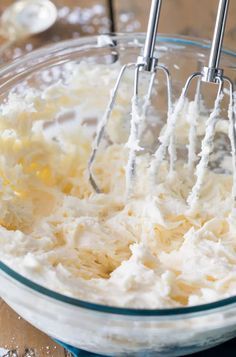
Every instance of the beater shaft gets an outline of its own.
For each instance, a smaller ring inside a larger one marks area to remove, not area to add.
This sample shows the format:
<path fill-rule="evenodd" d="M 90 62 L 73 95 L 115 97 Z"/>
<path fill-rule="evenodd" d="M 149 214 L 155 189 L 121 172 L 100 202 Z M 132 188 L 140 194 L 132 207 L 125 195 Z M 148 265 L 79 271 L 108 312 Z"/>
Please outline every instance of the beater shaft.
<path fill-rule="evenodd" d="M 212 43 L 209 59 L 208 66 L 203 68 L 202 75 L 202 81 L 209 82 L 217 82 L 217 77 L 222 76 L 224 72 L 219 67 L 222 47 L 226 23 L 229 4 L 229 0 L 220 0 L 219 3 L 217 16 L 216 21 Z"/>
<path fill-rule="evenodd" d="M 211 68 L 215 68 L 219 67 L 220 58 L 221 54 L 222 46 L 224 35 L 227 16 L 229 4 L 229 0 L 220 0 L 214 33 L 212 41 L 212 45 L 210 54 L 208 67 Z"/>
<path fill-rule="evenodd" d="M 159 23 L 160 15 L 162 0 L 153 0 L 151 4 L 151 6 L 148 24 L 146 38 L 144 46 L 143 55 L 138 58 L 138 62 L 142 63 L 143 67 L 144 70 L 149 71 L 153 71 L 155 68 L 157 64 L 157 58 L 154 57 L 154 53 L 156 41 L 156 37 L 158 25 Z"/>

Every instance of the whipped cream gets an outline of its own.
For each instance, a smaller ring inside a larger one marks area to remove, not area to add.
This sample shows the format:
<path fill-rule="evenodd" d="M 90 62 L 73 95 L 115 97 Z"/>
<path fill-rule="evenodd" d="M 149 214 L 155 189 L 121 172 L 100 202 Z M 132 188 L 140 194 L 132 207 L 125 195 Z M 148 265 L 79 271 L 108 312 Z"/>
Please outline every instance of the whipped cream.
<path fill-rule="evenodd" d="M 195 175 L 191 175 L 186 161 L 180 158 L 175 162 L 175 170 L 169 175 L 169 162 L 163 154 L 170 143 L 170 135 L 175 129 L 176 141 L 187 145 L 189 122 L 189 103 L 180 103 L 187 108 L 181 112 L 180 118 L 174 117 L 169 130 L 164 132 L 153 161 L 152 155 L 147 151 L 139 153 L 139 141 L 135 149 L 136 175 L 135 188 L 130 199 L 126 200 L 126 168 L 129 155 L 130 143 L 126 146 L 130 120 L 131 89 L 133 84 L 133 73 L 127 75 L 117 98 L 117 105 L 108 124 L 107 134 L 109 145 L 105 141 L 99 150 L 93 170 L 103 193 L 95 193 L 89 184 L 87 166 L 92 147 L 94 122 L 102 119 L 109 95 L 120 70 L 119 64 L 108 66 L 81 63 L 73 68 L 65 83 L 58 83 L 41 92 L 29 89 L 26 93 L 9 95 L 8 101 L 0 107 L 0 224 L 0 238 L 1 260 L 20 273 L 52 290 L 84 300 L 117 306 L 145 308 L 158 308 L 194 305 L 214 301 L 236 294 L 236 216 L 232 208 L 232 176 L 229 172 L 221 173 L 205 168 L 204 178 L 198 200 L 191 210 L 186 202 L 196 180 Z M 158 179 L 150 192 L 150 161 L 157 172 Z M 196 119 L 200 133 L 194 132 L 193 136 L 202 135 L 204 119 Z M 148 137 L 153 140 L 151 130 Z"/>

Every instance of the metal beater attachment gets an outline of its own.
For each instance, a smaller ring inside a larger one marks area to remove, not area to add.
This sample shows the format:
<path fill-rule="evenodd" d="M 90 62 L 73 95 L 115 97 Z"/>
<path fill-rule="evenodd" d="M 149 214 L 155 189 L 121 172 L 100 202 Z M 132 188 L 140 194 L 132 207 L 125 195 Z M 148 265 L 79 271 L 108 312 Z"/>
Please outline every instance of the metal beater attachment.
<path fill-rule="evenodd" d="M 216 125 L 221 109 L 221 102 L 223 98 L 223 92 L 225 84 L 228 84 L 230 98 L 228 111 L 229 127 L 229 136 L 231 144 L 233 163 L 233 173 L 234 177 L 233 186 L 233 198 L 236 198 L 236 136 L 234 98 L 234 85 L 231 79 L 224 75 L 223 69 L 219 67 L 223 40 L 229 4 L 229 0 L 220 0 L 219 4 L 210 54 L 208 66 L 203 67 L 202 71 L 193 73 L 187 80 L 181 95 L 174 108 L 172 113 L 168 119 L 167 126 L 162 142 L 156 152 L 150 169 L 152 177 L 154 178 L 163 159 L 163 154 L 170 142 L 173 138 L 177 119 L 183 108 L 189 87 L 193 80 L 197 78 L 198 80 L 196 93 L 194 101 L 195 109 L 199 109 L 200 99 L 200 90 L 202 82 L 218 84 L 218 90 L 214 105 L 214 108 L 207 121 L 205 135 L 203 139 L 201 147 L 200 160 L 196 167 L 195 176 L 196 174 L 196 182 L 187 200 L 189 206 L 194 206 L 199 197 L 205 174 L 209 162 L 209 158 L 212 151 Z M 195 145 L 197 136 L 197 117 L 196 112 L 190 119 L 191 121 L 189 135 L 188 158 L 188 166 L 191 171 L 197 158 Z"/>
<path fill-rule="evenodd" d="M 122 67 L 113 90 L 107 107 L 103 117 L 98 125 L 95 139 L 93 143 L 92 152 L 88 164 L 89 180 L 92 186 L 97 193 L 101 192 L 92 173 L 93 162 L 94 163 L 98 149 L 104 134 L 105 129 L 112 112 L 117 96 L 120 85 L 126 71 L 132 68 L 134 69 L 134 93 L 132 101 L 132 111 L 130 135 L 127 145 L 129 149 L 129 156 L 126 174 L 126 188 L 128 192 L 129 190 L 131 182 L 135 175 L 136 161 L 136 156 L 138 151 L 142 150 L 139 144 L 140 130 L 140 121 L 145 120 L 148 104 L 149 104 L 156 74 L 158 70 L 162 71 L 166 78 L 168 101 L 168 111 L 171 111 L 171 81 L 168 69 L 158 63 L 158 59 L 154 55 L 156 40 L 156 36 L 159 20 L 162 0 L 152 0 L 145 43 L 142 55 L 138 57 L 136 63 L 130 63 L 126 64 Z M 140 74 L 141 71 L 145 71 L 150 73 L 150 80 L 147 93 L 141 113 L 137 113 L 139 98 Z"/>

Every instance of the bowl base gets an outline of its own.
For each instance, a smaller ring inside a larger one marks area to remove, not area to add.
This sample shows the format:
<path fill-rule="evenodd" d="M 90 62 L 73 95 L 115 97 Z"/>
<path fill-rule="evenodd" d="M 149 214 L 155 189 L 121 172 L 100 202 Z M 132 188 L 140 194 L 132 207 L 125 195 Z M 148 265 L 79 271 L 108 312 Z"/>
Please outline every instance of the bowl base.
<path fill-rule="evenodd" d="M 72 357 L 103 357 L 102 355 L 94 354 L 94 353 L 79 349 L 75 347 L 73 347 L 55 339 L 53 340 L 63 347 L 69 352 L 74 356 Z"/>
<path fill-rule="evenodd" d="M 235 357 L 236 339 L 236 338 L 234 338 L 218 346 L 212 348 L 208 350 L 204 350 L 204 351 L 192 354 L 191 355 L 191 356 L 196 357 L 212 357 L 224 354 L 228 357 Z M 73 357 L 106 357 L 99 354 L 94 354 L 94 353 L 79 349 L 75 347 L 73 347 L 55 339 L 54 338 L 55 342 L 56 342 L 66 349 L 67 351 L 71 353 Z"/>

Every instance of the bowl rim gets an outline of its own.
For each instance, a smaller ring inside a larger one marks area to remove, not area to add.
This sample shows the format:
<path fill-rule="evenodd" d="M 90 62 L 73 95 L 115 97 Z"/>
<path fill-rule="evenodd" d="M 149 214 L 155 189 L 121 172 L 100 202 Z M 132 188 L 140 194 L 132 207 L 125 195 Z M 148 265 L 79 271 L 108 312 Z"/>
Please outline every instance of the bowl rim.
<path fill-rule="evenodd" d="M 184 318 L 191 317 L 195 315 L 199 316 L 208 314 L 213 313 L 222 308 L 229 307 L 236 304 L 236 296 L 234 296 L 213 302 L 199 305 L 183 307 L 156 309 L 149 309 L 127 308 L 106 305 L 98 303 L 94 303 L 64 295 L 47 288 L 23 276 L 0 261 L 0 274 L 2 270 L 5 275 L 15 280 L 19 284 L 24 285 L 27 289 L 32 290 L 36 293 L 44 296 L 47 298 L 55 300 L 60 303 L 64 303 L 74 307 L 77 307 L 102 313 L 106 313 L 114 315 L 135 316 L 146 316 L 176 318 Z"/>
<path fill-rule="evenodd" d="M 0 66 L 0 76 L 2 76 L 14 69 L 18 66 L 28 62 L 28 60 L 32 60 L 36 59 L 39 61 L 41 56 L 46 55 L 51 55 L 55 52 L 63 51 L 63 50 L 74 47 L 79 47 L 83 50 L 91 47 L 91 44 L 97 44 L 91 48 L 98 48 L 105 47 L 109 46 L 109 44 L 103 46 L 97 43 L 98 38 L 105 37 L 110 38 L 114 45 L 116 40 L 120 40 L 124 39 L 132 41 L 139 40 L 145 40 L 145 33 L 138 32 L 136 33 L 126 33 L 106 34 L 90 36 L 84 36 L 80 38 L 71 39 L 51 44 L 46 45 L 22 56 L 17 58 L 6 64 Z M 169 43 L 179 45 L 185 45 L 203 49 L 211 49 L 211 40 L 186 35 L 166 34 L 162 34 L 158 34 L 157 38 L 157 42 L 164 43 Z M 236 58 L 236 52 L 230 49 L 226 48 L 222 48 L 222 53 Z"/>
<path fill-rule="evenodd" d="M 118 315 L 131 316 L 136 316 L 171 317 L 176 318 L 181 317 L 186 318 L 191 315 L 198 315 L 209 313 L 214 313 L 216 310 L 236 304 L 236 295 L 209 303 L 191 306 L 159 309 L 144 309 L 110 306 L 102 304 L 89 302 L 58 293 L 39 284 L 20 274 L 8 266 L 0 260 L 0 273 L 3 272 L 3 274 L 36 293 L 51 299 L 55 300 L 60 303 L 65 303 L 77 307 L 98 312 Z M 86 36 L 82 38 L 63 41 L 45 46 L 21 57 L 13 61 L 9 64 L 0 68 L 0 77 L 5 75 L 22 64 L 28 63 L 28 60 L 38 59 L 42 56 L 65 50 L 74 46 L 78 49 L 84 45 L 89 47 L 92 43 L 96 42 L 98 38 L 105 35 L 97 35 L 95 36 Z M 191 46 L 202 49 L 209 49 L 211 45 L 210 41 L 208 40 L 186 36 L 159 34 L 156 39 L 161 43 L 170 43 L 180 45 Z M 132 40 L 137 39 L 145 39 L 145 33 L 132 33 L 122 34 L 116 34 L 108 35 L 113 41 L 117 40 L 128 39 Z M 236 52 L 223 48 L 222 52 L 227 55 L 236 58 Z M 100 46 L 96 45 L 97 48 L 106 46 Z"/>

